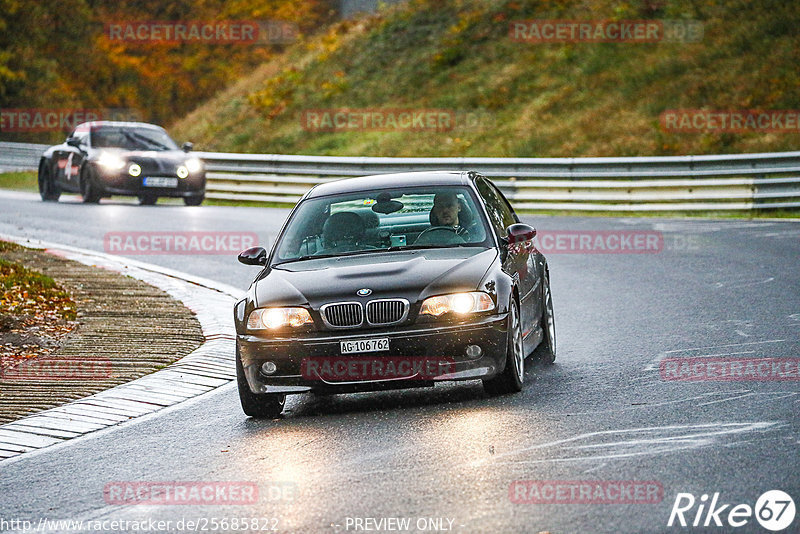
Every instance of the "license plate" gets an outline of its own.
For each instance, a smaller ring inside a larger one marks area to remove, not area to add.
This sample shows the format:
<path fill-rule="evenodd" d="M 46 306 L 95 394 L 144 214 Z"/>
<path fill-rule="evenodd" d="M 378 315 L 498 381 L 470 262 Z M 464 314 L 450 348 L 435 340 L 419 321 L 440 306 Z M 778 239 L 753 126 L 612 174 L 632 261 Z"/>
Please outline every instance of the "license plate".
<path fill-rule="evenodd" d="M 348 341 L 340 341 L 341 353 L 344 354 L 389 351 L 389 338 L 381 338 L 379 339 L 352 340 Z"/>
<path fill-rule="evenodd" d="M 145 177 L 143 183 L 145 187 L 166 187 L 170 188 L 177 187 L 178 183 L 178 179 L 169 177 Z"/>

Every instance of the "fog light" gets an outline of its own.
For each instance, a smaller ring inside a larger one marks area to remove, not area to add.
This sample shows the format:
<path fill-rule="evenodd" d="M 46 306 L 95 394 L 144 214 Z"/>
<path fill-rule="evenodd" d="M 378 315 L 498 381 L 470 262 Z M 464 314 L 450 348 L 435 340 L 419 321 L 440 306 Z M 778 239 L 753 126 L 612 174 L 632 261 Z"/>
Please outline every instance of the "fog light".
<path fill-rule="evenodd" d="M 261 367 L 262 372 L 267 375 L 271 375 L 275 373 L 277 369 L 276 363 L 269 361 L 264 363 L 263 363 Z"/>
<path fill-rule="evenodd" d="M 473 358 L 477 358 L 481 356 L 482 352 L 482 350 L 480 346 L 476 345 L 468 345 L 466 349 L 466 353 L 468 357 Z"/>

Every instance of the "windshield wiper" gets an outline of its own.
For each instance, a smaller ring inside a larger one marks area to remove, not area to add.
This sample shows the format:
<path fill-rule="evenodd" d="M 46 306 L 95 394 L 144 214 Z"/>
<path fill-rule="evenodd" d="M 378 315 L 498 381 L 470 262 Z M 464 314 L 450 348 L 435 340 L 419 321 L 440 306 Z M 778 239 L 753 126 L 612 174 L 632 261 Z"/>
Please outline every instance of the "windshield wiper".
<path fill-rule="evenodd" d="M 141 142 L 149 145 L 157 150 L 167 150 L 170 148 L 152 139 L 142 135 L 136 133 L 131 131 L 123 131 L 122 133 L 131 140 L 134 141 L 137 139 Z M 147 148 L 146 146 L 143 148 Z"/>
<path fill-rule="evenodd" d="M 436 249 L 463 247 L 473 246 L 476 244 L 462 243 L 453 243 L 455 244 L 439 245 L 434 244 L 422 245 L 409 245 L 391 246 L 386 249 L 381 249 L 387 251 L 398 251 L 413 250 Z"/>
<path fill-rule="evenodd" d="M 367 250 L 363 250 L 330 254 L 321 254 L 305 255 L 273 264 L 273 268 L 281 265 L 309 260 L 351 256 L 369 253 L 382 252 L 386 249 L 371 249 Z"/>
<path fill-rule="evenodd" d="M 321 254 L 305 255 L 295 258 L 290 259 L 273 264 L 272 267 L 277 267 L 286 264 L 309 260 L 342 257 L 397 251 L 433 249 L 457 248 L 475 246 L 478 244 L 458 243 L 460 244 L 440 245 L 431 244 L 429 245 L 420 245 L 392 246 L 387 248 L 371 249 L 331 254 Z"/>

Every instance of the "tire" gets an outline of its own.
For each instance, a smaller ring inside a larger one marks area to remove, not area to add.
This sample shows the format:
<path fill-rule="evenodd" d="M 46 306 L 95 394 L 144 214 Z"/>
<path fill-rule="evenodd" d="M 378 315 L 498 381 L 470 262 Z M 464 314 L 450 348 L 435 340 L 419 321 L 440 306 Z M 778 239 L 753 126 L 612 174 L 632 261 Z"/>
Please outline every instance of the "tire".
<path fill-rule="evenodd" d="M 49 164 L 45 163 L 39 168 L 38 179 L 38 185 L 40 194 L 42 201 L 58 201 L 61 194 L 61 190 L 55 183 L 51 174 Z"/>
<path fill-rule="evenodd" d="M 550 288 L 549 273 L 545 271 L 543 290 L 543 302 L 544 310 L 542 314 L 540 325 L 543 332 L 543 339 L 536 349 L 534 353 L 536 359 L 544 363 L 551 364 L 555 362 L 556 356 L 556 337 L 552 297 Z"/>
<path fill-rule="evenodd" d="M 80 176 L 80 190 L 82 197 L 82 201 L 85 203 L 98 203 L 102 195 L 102 193 L 93 182 L 91 175 L 91 172 L 88 167 L 84 167 Z"/>
<path fill-rule="evenodd" d="M 524 378 L 524 353 L 519 308 L 519 304 L 512 297 L 509 309 L 509 317 L 508 336 L 506 356 L 506 363 L 504 371 L 499 375 L 483 382 L 484 390 L 491 395 L 500 395 L 518 392 L 522 390 Z"/>
<path fill-rule="evenodd" d="M 139 204 L 148 206 L 156 204 L 158 200 L 158 196 L 150 194 L 142 194 L 138 196 Z"/>
<path fill-rule="evenodd" d="M 183 197 L 184 204 L 187 206 L 199 206 L 203 203 L 205 196 L 202 194 L 200 195 L 191 196 L 187 197 Z"/>
<path fill-rule="evenodd" d="M 280 394 L 258 394 L 252 393 L 246 379 L 240 357 L 237 349 L 236 362 L 237 385 L 242 408 L 245 414 L 252 417 L 261 418 L 276 418 L 280 416 L 285 404 L 286 395 Z"/>

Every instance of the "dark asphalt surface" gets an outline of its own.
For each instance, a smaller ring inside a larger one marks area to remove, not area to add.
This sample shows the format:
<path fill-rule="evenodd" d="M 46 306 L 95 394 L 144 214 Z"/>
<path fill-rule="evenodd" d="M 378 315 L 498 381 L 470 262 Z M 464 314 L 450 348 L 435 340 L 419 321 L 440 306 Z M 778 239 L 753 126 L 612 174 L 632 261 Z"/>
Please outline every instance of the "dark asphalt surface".
<path fill-rule="evenodd" d="M 523 393 L 499 398 L 486 397 L 479 382 L 439 386 L 434 389 L 325 397 L 291 397 L 281 421 L 256 421 L 242 415 L 233 385 L 169 411 L 0 464 L 0 520 L 164 520 L 171 532 L 192 531 L 178 520 L 201 520 L 195 531 L 244 531 L 233 519 L 276 518 L 278 532 L 626 532 L 766 532 L 752 516 L 744 527 L 666 527 L 677 493 L 719 494 L 719 503 L 731 504 L 720 516 L 724 522 L 733 504 L 753 505 L 765 490 L 784 490 L 800 504 L 800 381 L 677 382 L 662 379 L 657 366 L 664 357 L 800 358 L 800 222 L 522 217 L 541 231 L 576 230 L 662 231 L 665 248 L 658 254 L 549 254 L 558 339 L 558 359 L 554 367 L 528 363 Z M 0 233 L 19 235 L 103 251 L 103 235 L 110 231 L 256 231 L 262 241 L 270 241 L 288 211 L 275 209 L 165 206 L 141 207 L 121 201 L 87 207 L 66 196 L 60 204 L 42 204 L 35 196 L 1 193 Z M 104 501 L 103 488 L 113 481 L 247 481 L 259 485 L 259 504 L 119 506 Z M 663 486 L 663 498 L 657 503 L 609 504 L 523 504 L 510 502 L 509 489 L 515 480 L 560 481 L 653 481 Z M 257 270 L 241 265 L 230 255 L 154 255 L 133 257 L 246 289 Z M 411 530 L 375 529 L 380 518 L 410 518 Z M 799 517 L 783 532 L 800 532 Z M 258 531 L 276 523 L 262 519 Z M 685 516 L 694 521 L 697 504 Z"/>

